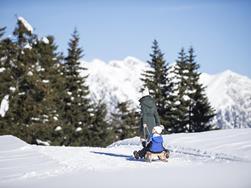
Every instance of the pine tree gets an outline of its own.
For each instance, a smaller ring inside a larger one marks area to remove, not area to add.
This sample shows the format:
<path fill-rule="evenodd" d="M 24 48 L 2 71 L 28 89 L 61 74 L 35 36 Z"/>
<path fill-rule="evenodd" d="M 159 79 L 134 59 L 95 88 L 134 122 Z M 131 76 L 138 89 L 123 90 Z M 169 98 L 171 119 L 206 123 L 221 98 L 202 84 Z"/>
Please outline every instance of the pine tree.
<path fill-rule="evenodd" d="M 174 69 L 175 76 L 173 82 L 175 83 L 174 88 L 174 93 L 173 98 L 174 96 L 173 115 L 174 113 L 172 126 L 173 128 L 172 132 L 190 132 L 205 131 L 210 129 L 210 119 L 214 116 L 213 111 L 211 107 L 205 94 L 205 88 L 199 82 L 200 73 L 198 73 L 199 66 L 194 60 L 195 56 L 192 47 L 189 51 L 189 55 L 187 56 L 183 48 L 182 48 L 179 54 L 179 56 Z"/>
<path fill-rule="evenodd" d="M 170 117 L 172 112 L 171 111 L 171 106 L 170 106 L 172 99 L 171 92 L 172 94 L 172 84 L 170 80 L 170 78 L 168 78 L 169 66 L 164 59 L 164 54 L 162 53 L 156 40 L 155 41 L 154 39 L 152 48 L 153 52 L 150 54 L 151 60 L 146 62 L 150 65 L 151 69 L 144 72 L 142 80 L 144 84 L 142 89 L 143 92 L 144 88 L 148 88 L 150 93 L 154 98 L 156 102 L 157 109 L 161 119 L 162 124 L 167 128 L 171 127 L 170 126 L 171 121 Z"/>
<path fill-rule="evenodd" d="M 5 96 L 9 96 L 11 95 L 13 91 L 12 89 L 14 88 L 15 82 L 11 75 L 12 60 L 14 59 L 15 55 L 15 47 L 12 41 L 8 38 L 3 38 L 5 31 L 6 27 L 2 27 L 4 28 L 0 28 L 0 84 L 0 102 L 2 101 Z M 11 130 L 10 128 L 11 128 L 10 124 L 11 120 L 9 116 L 9 115 L 8 111 L 2 118 L 0 115 L 0 135 L 5 134 L 10 134 Z"/>
<path fill-rule="evenodd" d="M 6 27 L 2 27 L 4 28 L 0 28 L 0 83 L 1 81 L 0 90 L 0 101 L 2 100 L 4 96 L 8 93 L 10 79 L 10 71 L 8 70 L 9 66 L 9 63 L 8 58 L 10 53 L 7 51 L 9 50 L 8 46 L 12 46 L 11 45 L 12 42 L 8 39 L 2 39 L 2 38 L 4 35 Z M 6 75 L 7 73 L 7 77 Z"/>
<path fill-rule="evenodd" d="M 174 76 L 172 81 L 174 85 L 173 88 L 173 96 L 172 113 L 173 111 L 171 131 L 172 132 L 174 133 L 185 132 L 187 128 L 186 127 L 188 123 L 187 114 L 188 110 L 189 102 L 185 96 L 186 96 L 187 88 L 188 68 L 187 61 L 187 57 L 185 53 L 184 48 L 182 48 L 180 52 L 173 71 L 174 75 Z"/>
<path fill-rule="evenodd" d="M 88 139 L 86 135 L 88 135 L 88 129 L 91 123 L 90 120 L 91 120 L 90 113 L 93 112 L 93 108 L 91 102 L 89 98 L 89 89 L 86 84 L 86 80 L 87 76 L 81 76 L 79 71 L 82 70 L 86 73 L 86 68 L 80 67 L 80 59 L 82 56 L 82 50 L 79 46 L 79 42 L 80 38 L 76 30 L 75 30 L 69 43 L 68 55 L 65 59 L 64 67 L 64 74 L 65 80 L 64 87 L 65 85 L 64 92 L 64 102 L 65 104 L 63 108 L 64 110 L 63 115 L 64 119 L 64 123 L 68 128 L 65 134 L 70 133 L 64 137 L 66 137 L 66 141 L 65 145 L 84 145 L 88 143 Z"/>
<path fill-rule="evenodd" d="M 114 130 L 115 136 L 115 140 L 121 140 L 126 138 L 130 138 L 136 136 L 137 134 L 139 123 L 139 114 L 134 109 L 130 109 L 130 104 L 127 100 L 126 102 L 122 102 L 117 104 L 116 108 L 116 112 L 112 113 L 112 126 Z"/>
<path fill-rule="evenodd" d="M 15 42 L 13 43 L 14 47 L 13 53 L 12 57 L 10 61 L 11 67 L 11 79 L 16 82 L 11 86 L 12 94 L 10 97 L 10 109 L 8 112 L 8 117 L 11 121 L 10 124 L 12 127 L 12 134 L 32 144 L 33 137 L 32 133 L 33 126 L 35 130 L 36 124 L 41 124 L 43 121 L 39 118 L 40 114 L 40 104 L 43 99 L 43 92 L 37 85 L 37 81 L 39 78 L 35 71 L 36 57 L 34 47 L 34 42 L 36 39 L 36 37 L 28 27 L 27 27 L 22 19 L 18 18 L 17 25 L 13 33 L 16 38 Z"/>
<path fill-rule="evenodd" d="M 33 131 L 33 136 L 36 141 L 36 139 L 45 140 L 49 140 L 52 145 L 58 145 L 63 142 L 62 139 L 63 136 L 59 134 L 54 134 L 55 128 L 59 127 L 63 124 L 63 120 L 61 110 L 63 106 L 62 101 L 60 97 L 64 90 L 63 86 L 64 78 L 62 74 L 62 70 L 61 57 L 57 51 L 57 47 L 54 43 L 54 37 L 48 36 L 36 41 L 34 48 L 36 51 L 36 57 L 35 72 L 39 77 L 36 83 L 38 88 L 42 91 L 43 99 L 40 104 L 40 119 L 42 120 L 42 124 Z"/>
<path fill-rule="evenodd" d="M 214 110 L 211 106 L 205 93 L 205 87 L 201 84 L 199 82 L 200 73 L 198 72 L 199 66 L 195 61 L 195 57 L 193 48 L 191 47 L 188 52 L 188 56 L 187 61 L 189 69 L 188 68 L 189 80 L 188 90 L 189 88 L 188 96 L 190 99 L 188 117 L 188 124 L 187 128 L 189 132 L 198 132 L 210 130 L 212 127 L 211 121 L 210 121 L 214 116 Z"/>

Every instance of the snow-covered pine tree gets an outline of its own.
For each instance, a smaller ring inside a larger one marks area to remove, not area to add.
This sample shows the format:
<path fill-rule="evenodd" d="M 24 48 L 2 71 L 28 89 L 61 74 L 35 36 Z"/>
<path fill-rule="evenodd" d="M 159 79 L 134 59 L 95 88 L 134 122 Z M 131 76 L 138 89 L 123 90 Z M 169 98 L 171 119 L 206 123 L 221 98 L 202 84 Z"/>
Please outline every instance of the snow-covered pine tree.
<path fill-rule="evenodd" d="M 0 28 L 0 84 L 0 100 L 6 95 L 10 93 L 9 88 L 13 85 L 14 81 L 15 80 L 11 79 L 11 59 L 15 58 L 14 57 L 15 51 L 15 47 L 12 41 L 8 38 L 2 38 L 4 34 L 6 28 L 4 27 L 5 28 Z"/>
<path fill-rule="evenodd" d="M 113 112 L 112 115 L 112 122 L 111 122 L 113 130 L 115 134 L 115 140 L 121 140 L 126 138 L 130 138 L 136 136 L 138 132 L 137 132 L 139 128 L 139 114 L 134 109 L 130 109 L 130 104 L 127 100 L 126 102 L 118 102 L 116 106 L 116 112 Z"/>
<path fill-rule="evenodd" d="M 89 131 L 89 127 L 91 124 L 91 118 L 90 113 L 94 111 L 89 96 L 89 88 L 86 84 L 86 80 L 87 76 L 80 75 L 80 69 L 85 70 L 87 69 L 80 66 L 80 59 L 83 55 L 82 56 L 83 50 L 79 46 L 79 42 L 80 38 L 76 28 L 69 43 L 68 54 L 63 65 L 65 81 L 64 86 L 65 86 L 64 91 L 64 104 L 63 111 L 64 124 L 68 127 L 64 132 L 65 137 L 65 141 L 64 145 L 75 145 L 73 146 L 81 145 L 85 145 L 89 143 L 88 137 Z"/>
<path fill-rule="evenodd" d="M 9 48 L 8 47 L 9 45 L 7 44 L 12 44 L 12 41 L 6 38 L 2 38 L 4 35 L 6 27 L 2 27 L 4 28 L 0 28 L 0 84 L 0 101 L 3 99 L 6 94 L 8 94 L 9 90 L 8 92 L 10 86 L 9 82 L 11 82 L 10 76 L 10 72 L 8 69 L 8 68 L 10 65 L 9 61 L 8 63 L 8 58 L 10 53 L 8 51 Z"/>
<path fill-rule="evenodd" d="M 0 28 L 0 84 L 0 104 L 6 96 L 10 96 L 10 94 L 13 88 L 10 86 L 13 86 L 15 81 L 14 80 L 11 76 L 11 61 L 15 55 L 15 47 L 12 41 L 8 38 L 3 38 L 5 31 L 6 27 Z M 10 122 L 9 113 L 7 112 L 0 115 L 0 135 L 6 134 L 10 134 L 10 127 L 11 129 Z"/>
<path fill-rule="evenodd" d="M 43 99 L 44 95 L 43 90 L 37 86 L 37 82 L 39 79 L 39 75 L 35 72 L 36 66 L 36 51 L 34 47 L 36 39 L 36 35 L 33 34 L 33 29 L 25 19 L 21 17 L 17 17 L 17 26 L 13 33 L 16 38 L 14 42 L 15 48 L 15 55 L 11 61 L 11 78 L 16 81 L 12 87 L 11 85 L 13 93 L 10 97 L 10 109 L 8 113 L 12 122 L 11 121 L 11 126 L 13 126 L 12 134 L 26 141 L 27 142 L 32 143 L 34 139 L 33 130 L 43 123 L 42 119 L 40 119 L 41 115 L 41 103 Z"/>
<path fill-rule="evenodd" d="M 143 89 L 148 87 L 150 95 L 155 99 L 158 111 L 161 121 L 161 122 L 165 127 L 169 129 L 171 121 L 170 117 L 172 112 L 171 110 L 171 106 L 172 96 L 171 97 L 172 89 L 172 85 L 170 78 L 168 77 L 169 67 L 170 69 L 169 64 L 165 62 L 164 56 L 159 47 L 157 40 L 154 40 L 153 43 L 152 49 L 152 53 L 150 54 L 151 60 L 147 61 L 147 62 L 150 66 L 151 70 L 147 70 L 142 74 L 144 78 L 140 79 L 143 81 L 143 87 L 141 91 L 145 90 Z"/>
<path fill-rule="evenodd" d="M 187 62 L 188 66 L 188 87 L 187 98 L 189 98 L 188 118 L 188 122 L 187 129 L 190 132 L 198 132 L 210 130 L 212 128 L 212 124 L 210 120 L 214 117 L 214 110 L 211 106 L 205 93 L 205 87 L 201 84 L 199 82 L 200 73 L 198 72 L 199 66 L 195 61 L 194 49 L 191 47 L 188 52 Z"/>
<path fill-rule="evenodd" d="M 43 99 L 40 105 L 40 118 L 43 123 L 40 131 L 38 126 L 34 131 L 34 138 L 41 140 L 49 140 L 52 145 L 60 145 L 63 141 L 63 135 L 59 134 L 61 129 L 60 129 L 63 124 L 62 111 L 63 103 L 61 99 L 61 96 L 64 91 L 64 75 L 62 75 L 62 66 L 61 62 L 62 58 L 57 51 L 57 47 L 54 41 L 54 36 L 48 36 L 37 40 L 33 48 L 36 50 L 36 56 L 35 73 L 39 76 L 39 80 L 37 80 L 37 86 L 43 93 Z M 42 129 L 45 132 L 41 132 Z M 54 133 L 55 130 L 58 133 Z"/>

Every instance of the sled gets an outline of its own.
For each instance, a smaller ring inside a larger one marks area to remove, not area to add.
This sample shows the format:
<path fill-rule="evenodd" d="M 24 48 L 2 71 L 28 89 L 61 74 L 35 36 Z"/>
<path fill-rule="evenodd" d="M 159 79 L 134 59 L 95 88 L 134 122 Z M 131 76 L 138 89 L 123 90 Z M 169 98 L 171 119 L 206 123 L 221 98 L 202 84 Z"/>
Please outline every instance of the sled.
<path fill-rule="evenodd" d="M 168 151 L 164 151 L 160 153 L 153 153 L 149 151 L 147 151 L 144 157 L 144 160 L 148 162 L 152 162 L 154 160 L 159 159 L 159 160 L 164 162 L 168 162 L 168 160 L 167 160 L 169 157 L 169 151 L 167 150 Z M 135 159 L 138 160 L 140 159 L 139 155 L 137 151 L 134 151 L 133 154 Z"/>
<path fill-rule="evenodd" d="M 150 162 L 151 162 L 155 159 L 159 159 L 159 160 L 164 162 L 168 162 L 168 160 L 167 160 L 169 157 L 169 153 L 164 151 L 160 153 L 153 153 L 149 151 L 147 153 L 146 151 L 145 160 L 145 161 Z"/>

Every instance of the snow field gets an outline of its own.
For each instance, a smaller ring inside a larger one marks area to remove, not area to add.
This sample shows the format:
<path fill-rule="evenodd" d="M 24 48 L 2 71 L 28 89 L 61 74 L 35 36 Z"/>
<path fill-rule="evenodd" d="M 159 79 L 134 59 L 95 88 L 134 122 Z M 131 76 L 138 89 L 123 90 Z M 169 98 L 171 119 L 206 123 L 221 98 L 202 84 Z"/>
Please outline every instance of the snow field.
<path fill-rule="evenodd" d="M 167 163 L 159 161 L 155 161 L 151 163 L 147 163 L 142 160 L 135 160 L 132 156 L 132 151 L 141 149 L 138 137 L 119 141 L 106 148 L 92 147 L 65 147 L 43 146 L 29 145 L 15 137 L 11 136 L 0 136 L 0 187 L 8 188 L 9 187 L 69 187 L 135 187 L 139 186 L 150 187 L 156 186 L 185 187 L 191 188 L 198 187 L 230 187 L 247 188 L 251 186 L 250 174 L 251 168 L 251 129 L 232 129 L 199 133 L 164 135 L 165 145 L 171 152 L 170 158 Z"/>

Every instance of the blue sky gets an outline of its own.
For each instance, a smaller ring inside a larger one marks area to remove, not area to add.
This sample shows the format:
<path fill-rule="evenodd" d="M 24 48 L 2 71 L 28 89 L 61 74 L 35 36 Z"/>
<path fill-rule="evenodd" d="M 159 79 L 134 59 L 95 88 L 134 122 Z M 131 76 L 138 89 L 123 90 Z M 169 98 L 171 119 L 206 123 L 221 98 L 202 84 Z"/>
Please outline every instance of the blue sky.
<path fill-rule="evenodd" d="M 6 35 L 11 34 L 16 24 L 16 20 L 15 15 L 22 16 L 35 28 L 35 33 L 41 36 L 46 35 L 54 35 L 60 51 L 66 52 L 68 42 L 75 27 L 78 29 L 81 39 L 81 45 L 84 49 L 85 57 L 87 61 L 97 58 L 107 61 L 114 59 L 122 59 L 128 56 L 133 56 L 145 61 L 149 59 L 149 55 L 153 39 L 159 40 L 160 47 L 165 54 L 166 61 L 170 63 L 174 62 L 181 47 L 187 49 L 192 45 L 195 49 L 197 57 L 197 61 L 201 66 L 201 71 L 209 73 L 218 73 L 227 69 L 243 74 L 251 78 L 251 1 L 245 0 L 190 0 L 124 0 L 73 0 L 69 1 L 57 0 L 0 0 L 1 5 L 0 10 L 0 26 L 7 26 L 7 30 Z"/>

